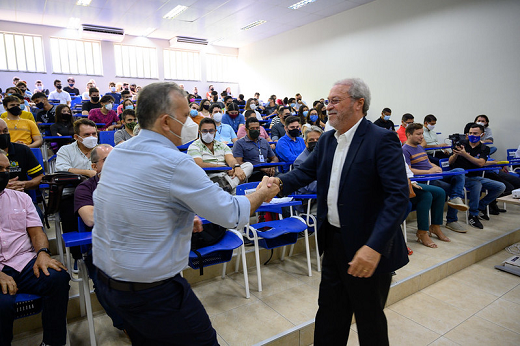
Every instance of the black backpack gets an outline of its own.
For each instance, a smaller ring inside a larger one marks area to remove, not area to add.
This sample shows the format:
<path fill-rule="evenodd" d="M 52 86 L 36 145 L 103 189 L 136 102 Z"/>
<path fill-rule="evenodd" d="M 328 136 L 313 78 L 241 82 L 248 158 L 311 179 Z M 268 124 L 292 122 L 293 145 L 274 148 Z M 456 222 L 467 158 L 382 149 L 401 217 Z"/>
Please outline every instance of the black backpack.
<path fill-rule="evenodd" d="M 206 224 L 203 224 L 203 232 L 194 233 L 192 234 L 191 243 L 191 250 L 198 256 L 200 265 L 199 267 L 200 275 L 203 275 L 202 257 L 197 250 L 201 248 L 216 244 L 225 236 L 226 232 L 226 228 L 216 224 L 210 223 Z"/>

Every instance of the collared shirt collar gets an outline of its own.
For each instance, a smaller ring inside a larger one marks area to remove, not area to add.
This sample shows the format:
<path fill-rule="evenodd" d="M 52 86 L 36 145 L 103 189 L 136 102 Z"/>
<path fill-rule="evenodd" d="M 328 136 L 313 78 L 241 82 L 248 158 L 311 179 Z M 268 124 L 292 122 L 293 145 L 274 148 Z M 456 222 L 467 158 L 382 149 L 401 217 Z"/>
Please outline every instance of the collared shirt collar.
<path fill-rule="evenodd" d="M 175 149 L 178 150 L 177 146 L 170 140 L 166 137 L 154 131 L 145 129 L 141 129 L 138 135 L 138 136 L 142 136 L 145 138 L 156 140 L 160 142 L 165 145 Z"/>
<path fill-rule="evenodd" d="M 344 133 L 340 135 L 338 135 L 338 131 L 336 130 L 334 135 L 336 138 L 338 140 L 343 137 L 348 138 L 352 138 L 360 123 L 363 119 L 364 117 L 360 118 L 357 123 L 352 126 L 349 130 Z"/>

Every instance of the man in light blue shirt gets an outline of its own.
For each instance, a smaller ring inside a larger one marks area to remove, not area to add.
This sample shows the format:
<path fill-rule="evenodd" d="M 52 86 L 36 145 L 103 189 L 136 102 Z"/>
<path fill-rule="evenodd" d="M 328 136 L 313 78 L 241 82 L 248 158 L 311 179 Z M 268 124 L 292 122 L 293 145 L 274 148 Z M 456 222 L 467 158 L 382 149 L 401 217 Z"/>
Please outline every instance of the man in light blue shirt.
<path fill-rule="evenodd" d="M 141 128 L 139 135 L 117 146 L 105 162 L 102 176 L 94 195 L 94 207 L 93 252 L 94 264 L 98 267 L 99 291 L 114 310 L 122 317 L 133 344 L 146 345 L 165 345 L 170 343 L 201 345 L 217 345 L 216 334 L 202 305 L 194 294 L 186 280 L 179 275 L 180 271 L 187 267 L 192 232 L 203 231 L 196 214 L 227 228 L 241 227 L 247 223 L 251 212 L 257 209 L 261 203 L 277 194 L 277 189 L 264 184 L 257 192 L 246 196 L 231 196 L 209 180 L 204 171 L 198 167 L 190 156 L 180 152 L 176 147 L 193 139 L 188 120 L 190 110 L 183 92 L 176 83 L 155 83 L 147 86 L 139 93 L 136 112 Z"/>

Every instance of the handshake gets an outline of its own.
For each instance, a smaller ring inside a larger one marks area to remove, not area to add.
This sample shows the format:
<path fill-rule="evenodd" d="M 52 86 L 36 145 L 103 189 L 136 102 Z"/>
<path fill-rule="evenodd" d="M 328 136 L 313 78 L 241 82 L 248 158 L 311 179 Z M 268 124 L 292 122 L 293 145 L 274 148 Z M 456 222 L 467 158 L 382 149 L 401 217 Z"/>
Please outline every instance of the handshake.
<path fill-rule="evenodd" d="M 280 191 L 281 179 L 274 177 L 270 177 L 264 176 L 261 182 L 258 184 L 256 192 L 259 196 L 262 202 L 270 202 Z"/>

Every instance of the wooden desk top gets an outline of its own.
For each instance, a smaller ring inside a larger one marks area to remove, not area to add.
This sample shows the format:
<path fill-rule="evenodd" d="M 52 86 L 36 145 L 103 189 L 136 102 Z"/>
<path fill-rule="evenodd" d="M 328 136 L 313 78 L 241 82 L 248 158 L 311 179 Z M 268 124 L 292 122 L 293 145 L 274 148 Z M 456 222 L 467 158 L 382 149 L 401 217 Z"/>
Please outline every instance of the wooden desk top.
<path fill-rule="evenodd" d="M 497 198 L 497 202 L 502 202 L 509 203 L 513 204 L 520 205 L 520 199 L 518 199 L 512 198 L 512 195 L 508 195 L 503 197 Z"/>

